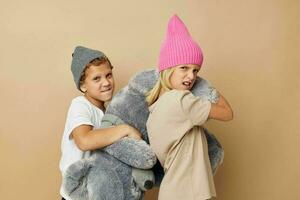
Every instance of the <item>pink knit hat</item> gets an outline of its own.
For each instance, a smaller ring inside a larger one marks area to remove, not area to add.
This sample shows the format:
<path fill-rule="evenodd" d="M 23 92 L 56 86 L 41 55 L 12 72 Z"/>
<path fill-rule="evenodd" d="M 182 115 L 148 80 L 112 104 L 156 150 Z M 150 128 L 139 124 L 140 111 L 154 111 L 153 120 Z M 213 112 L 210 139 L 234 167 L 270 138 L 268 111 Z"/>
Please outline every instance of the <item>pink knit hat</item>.
<path fill-rule="evenodd" d="M 202 51 L 197 43 L 193 40 L 188 31 L 185 25 L 179 17 L 175 14 L 169 21 L 167 30 L 166 37 L 161 46 L 159 58 L 159 72 L 169 68 L 173 67 L 177 65 L 186 64 L 196 64 L 201 66 L 203 61 L 203 56 Z"/>

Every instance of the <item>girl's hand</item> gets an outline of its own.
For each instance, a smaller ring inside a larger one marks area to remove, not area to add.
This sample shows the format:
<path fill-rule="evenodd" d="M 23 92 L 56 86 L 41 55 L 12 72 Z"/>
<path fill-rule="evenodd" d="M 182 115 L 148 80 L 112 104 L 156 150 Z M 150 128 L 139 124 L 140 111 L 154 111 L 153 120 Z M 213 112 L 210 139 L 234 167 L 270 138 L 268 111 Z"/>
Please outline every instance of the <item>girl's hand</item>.
<path fill-rule="evenodd" d="M 209 118 L 224 121 L 229 121 L 233 119 L 233 111 L 230 106 L 226 99 L 220 94 L 219 100 L 217 104 L 211 104 L 211 109 L 209 114 Z"/>

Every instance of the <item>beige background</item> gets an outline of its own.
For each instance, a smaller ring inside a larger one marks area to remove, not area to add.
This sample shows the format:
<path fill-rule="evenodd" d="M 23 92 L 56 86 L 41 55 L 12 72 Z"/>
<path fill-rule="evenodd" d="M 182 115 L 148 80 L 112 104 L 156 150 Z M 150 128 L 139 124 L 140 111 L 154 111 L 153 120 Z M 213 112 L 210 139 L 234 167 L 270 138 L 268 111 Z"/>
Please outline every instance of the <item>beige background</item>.
<path fill-rule="evenodd" d="M 235 112 L 235 119 L 228 123 L 212 121 L 206 125 L 219 138 L 225 149 L 225 161 L 215 178 L 218 200 L 263 200 L 300 199 L 299 189 L 300 171 L 299 125 L 300 111 L 298 104 L 300 100 L 299 88 L 300 40 L 300 2 L 295 0 L 272 0 L 261 1 L 215 0 L 163 1 L 159 0 L 145 1 L 138 0 L 116 1 L 70 1 L 13 0 L 9 1 L 0 0 L 0 84 L 1 94 L 0 159 L 0 189 L 1 199 L 42 199 L 46 200 L 59 199 L 60 175 L 58 167 L 60 156 L 60 142 L 67 110 L 71 99 L 79 94 L 75 89 L 70 70 L 71 54 L 75 46 L 79 44 L 104 51 L 110 58 L 115 67 L 114 71 L 117 82 L 118 89 L 126 84 L 127 80 L 138 70 L 156 66 L 160 43 L 164 36 L 168 18 L 176 12 L 184 20 L 194 38 L 198 41 L 205 54 L 205 61 L 200 74 L 212 82 L 230 102 Z M 157 190 L 147 193 L 147 200 L 156 199 Z"/>

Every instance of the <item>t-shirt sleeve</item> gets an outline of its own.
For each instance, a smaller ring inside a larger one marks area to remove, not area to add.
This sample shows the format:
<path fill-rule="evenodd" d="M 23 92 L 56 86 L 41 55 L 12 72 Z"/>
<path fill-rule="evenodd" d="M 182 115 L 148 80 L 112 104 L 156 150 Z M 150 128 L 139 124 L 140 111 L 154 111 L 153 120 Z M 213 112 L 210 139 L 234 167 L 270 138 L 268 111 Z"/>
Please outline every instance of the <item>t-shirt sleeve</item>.
<path fill-rule="evenodd" d="M 190 92 L 184 92 L 182 97 L 181 99 L 181 103 L 183 111 L 186 115 L 191 121 L 192 125 L 195 126 L 204 124 L 207 119 L 211 108 L 211 104 L 208 100 L 204 100 L 199 97 L 195 96 Z"/>
<path fill-rule="evenodd" d="M 83 102 L 75 101 L 73 101 L 70 106 L 68 113 L 68 117 L 67 121 L 68 125 L 68 136 L 70 139 L 70 135 L 75 128 L 81 125 L 89 125 L 93 126 L 93 124 L 91 120 L 92 116 L 89 106 Z"/>

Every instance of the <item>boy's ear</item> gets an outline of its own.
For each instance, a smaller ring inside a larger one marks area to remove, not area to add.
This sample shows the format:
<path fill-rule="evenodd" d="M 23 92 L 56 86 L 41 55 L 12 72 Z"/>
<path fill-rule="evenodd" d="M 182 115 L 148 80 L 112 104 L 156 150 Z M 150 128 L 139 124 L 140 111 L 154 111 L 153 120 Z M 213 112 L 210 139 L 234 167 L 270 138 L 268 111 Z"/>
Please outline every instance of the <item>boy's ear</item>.
<path fill-rule="evenodd" d="M 84 83 L 80 85 L 80 89 L 84 94 L 87 90 Z"/>

